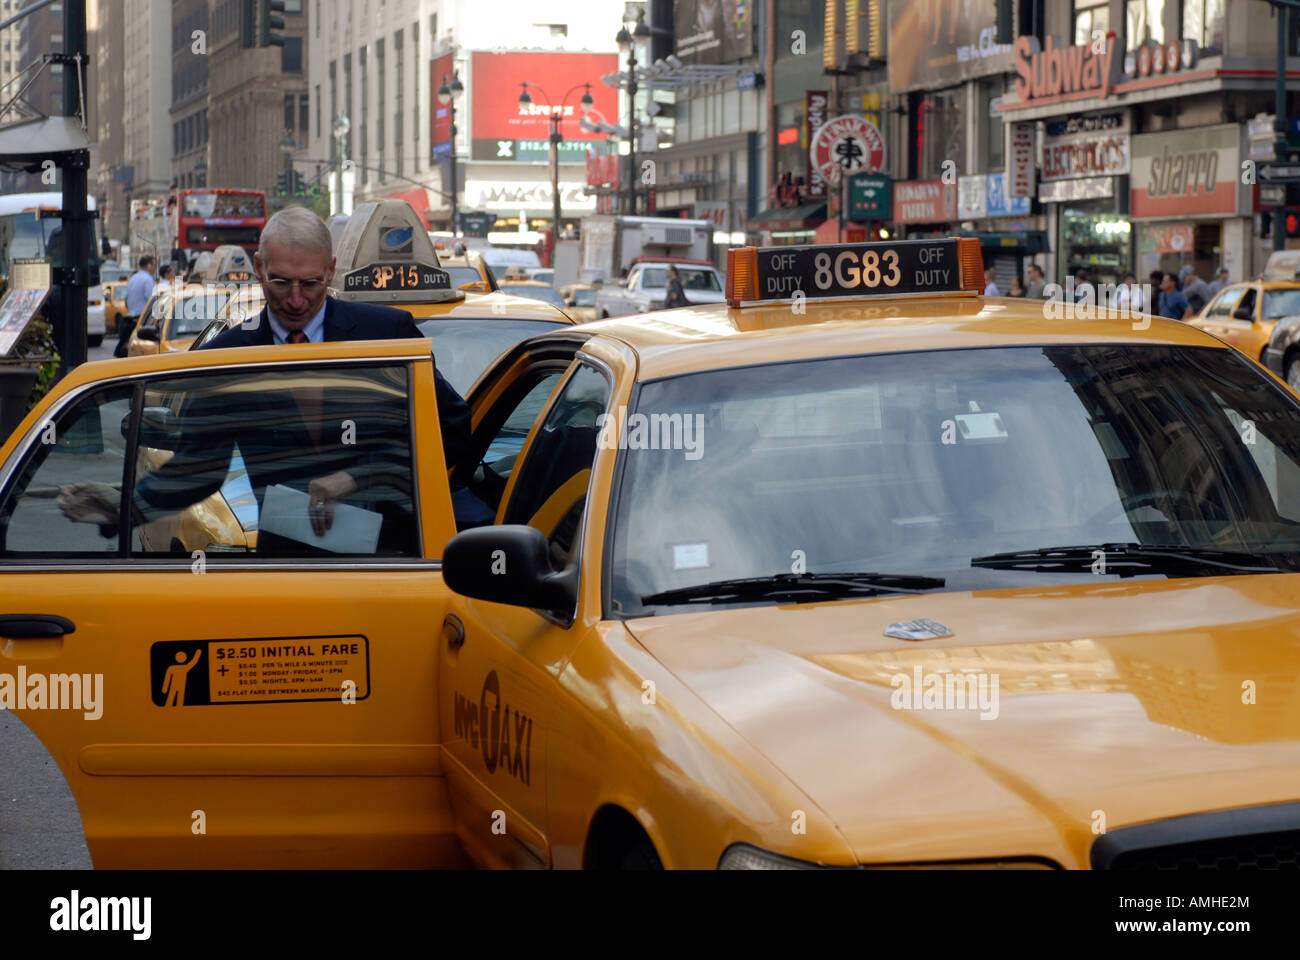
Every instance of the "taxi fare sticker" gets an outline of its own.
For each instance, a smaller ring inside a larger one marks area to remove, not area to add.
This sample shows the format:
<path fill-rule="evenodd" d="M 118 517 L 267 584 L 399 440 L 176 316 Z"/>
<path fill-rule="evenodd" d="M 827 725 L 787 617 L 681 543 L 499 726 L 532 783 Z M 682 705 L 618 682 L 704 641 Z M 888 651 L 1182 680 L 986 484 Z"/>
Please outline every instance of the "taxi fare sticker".
<path fill-rule="evenodd" d="M 440 290 L 451 290 L 450 274 L 445 270 L 419 264 L 405 263 L 378 263 L 346 273 L 344 287 L 348 292 L 367 291 Z"/>
<path fill-rule="evenodd" d="M 221 640 L 163 641 L 152 644 L 150 651 L 152 700 L 158 707 L 286 702 L 362 700 L 369 695 L 368 639 L 362 636 Z"/>
<path fill-rule="evenodd" d="M 957 244 L 954 240 L 916 241 L 882 243 L 787 247 L 762 249 L 757 253 L 760 300 L 789 299 L 799 290 L 808 298 L 957 291 L 962 289 Z"/>

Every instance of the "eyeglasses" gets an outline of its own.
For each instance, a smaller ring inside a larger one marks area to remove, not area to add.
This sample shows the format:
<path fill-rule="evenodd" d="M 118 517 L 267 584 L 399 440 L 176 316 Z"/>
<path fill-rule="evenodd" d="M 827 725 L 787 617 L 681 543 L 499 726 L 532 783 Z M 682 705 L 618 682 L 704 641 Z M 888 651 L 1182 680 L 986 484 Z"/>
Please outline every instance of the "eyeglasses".
<path fill-rule="evenodd" d="M 326 278 L 310 278 L 302 280 L 292 280 L 280 278 L 272 278 L 264 281 L 269 288 L 278 294 L 288 294 L 296 284 L 303 295 L 310 296 L 320 291 L 326 285 Z"/>

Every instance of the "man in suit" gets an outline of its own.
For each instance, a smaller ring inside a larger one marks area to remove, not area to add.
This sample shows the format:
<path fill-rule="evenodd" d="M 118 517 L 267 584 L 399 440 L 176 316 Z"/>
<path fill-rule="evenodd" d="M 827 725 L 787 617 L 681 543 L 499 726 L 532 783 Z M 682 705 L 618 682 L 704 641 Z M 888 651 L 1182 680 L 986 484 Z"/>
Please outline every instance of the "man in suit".
<path fill-rule="evenodd" d="M 231 400 L 212 396 L 194 398 L 183 413 L 180 445 L 169 462 L 139 480 L 134 498 L 139 521 L 187 507 L 221 488 L 234 444 L 238 444 L 260 503 L 266 487 L 277 483 L 307 489 L 312 526 L 319 535 L 331 528 L 335 502 L 360 497 L 377 482 L 409 473 L 408 441 L 381 425 L 391 419 L 379 413 L 371 430 L 358 418 L 367 415 L 347 406 L 347 397 L 331 396 L 321 387 L 306 386 L 254 398 L 245 416 L 230 408 Z M 330 233 L 317 216 L 304 208 L 292 207 L 273 215 L 265 227 L 254 263 L 267 303 L 255 321 L 228 329 L 204 348 L 422 337 L 409 312 L 385 307 L 337 300 L 326 295 L 335 270 Z M 447 466 L 458 465 L 469 451 L 470 416 L 467 404 L 435 368 L 435 389 Z M 60 493 L 59 505 L 69 519 L 98 523 L 106 536 L 115 535 L 119 524 L 116 495 L 93 484 L 71 484 Z M 351 419 L 362 443 L 343 446 L 333 442 L 339 424 Z M 380 535 L 392 544 L 414 530 L 396 531 L 401 521 L 395 516 Z M 266 552 L 269 544 L 279 553 L 287 546 L 275 538 L 259 535 L 259 552 Z"/>

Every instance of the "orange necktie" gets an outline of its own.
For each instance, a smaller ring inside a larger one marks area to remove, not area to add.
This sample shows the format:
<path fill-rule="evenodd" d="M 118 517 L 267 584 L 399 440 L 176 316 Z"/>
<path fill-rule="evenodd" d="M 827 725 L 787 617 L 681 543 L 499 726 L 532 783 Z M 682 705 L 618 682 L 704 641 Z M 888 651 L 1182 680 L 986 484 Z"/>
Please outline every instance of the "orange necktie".
<path fill-rule="evenodd" d="M 320 448 L 323 407 L 323 390 L 319 387 L 308 387 L 299 391 L 298 404 L 303 415 L 306 428 L 314 446 Z M 309 342 L 304 330 L 289 332 L 288 342 L 297 344 Z"/>

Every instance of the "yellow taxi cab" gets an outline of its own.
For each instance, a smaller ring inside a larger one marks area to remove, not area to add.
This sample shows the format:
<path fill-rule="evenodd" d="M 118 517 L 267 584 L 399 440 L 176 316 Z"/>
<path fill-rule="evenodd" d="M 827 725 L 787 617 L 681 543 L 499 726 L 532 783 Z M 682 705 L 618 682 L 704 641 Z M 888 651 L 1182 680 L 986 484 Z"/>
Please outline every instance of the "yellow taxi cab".
<path fill-rule="evenodd" d="M 189 349 L 196 338 L 238 292 L 254 279 L 252 262 L 246 251 L 236 245 L 223 245 L 214 250 L 201 272 L 195 274 L 195 279 L 183 282 L 178 281 L 156 290 L 146 306 L 143 315 L 149 321 L 137 324 L 128 341 L 127 356 L 137 356 Z"/>
<path fill-rule="evenodd" d="M 1221 289 L 1189 323 L 1221 338 L 1246 355 L 1263 363 L 1266 349 L 1275 328 L 1280 320 L 1300 316 L 1300 282 L 1257 280 L 1229 285 Z"/>
<path fill-rule="evenodd" d="M 57 704 L 5 704 L 43 740 L 74 793 L 96 867 L 464 867 L 812 869 L 822 867 L 1141 868 L 1214 856 L 1232 866 L 1260 862 L 1300 821 L 1300 714 L 1288 706 L 1300 658 L 1300 400 L 1255 363 L 1190 325 L 1100 311 L 1064 322 L 1033 301 L 985 297 L 978 240 L 954 239 L 729 251 L 728 301 L 557 329 L 513 346 L 470 389 L 471 455 L 445 463 L 429 342 L 402 340 L 195 351 L 83 365 L 59 383 L 0 450 L 0 672 L 101 678 L 109 699 L 98 718 L 62 684 Z M 261 526 L 256 552 L 175 557 L 142 548 L 134 529 L 217 488 L 234 447 L 243 451 Z M 325 530 L 307 492 L 342 469 L 366 480 L 335 501 Z M 143 444 L 177 451 L 164 468 L 142 471 L 130 452 Z M 491 519 L 457 524 L 455 500 L 476 497 Z"/>
<path fill-rule="evenodd" d="M 576 283 L 563 286 L 559 291 L 566 313 L 578 322 L 584 322 L 596 319 L 596 303 L 595 299 L 598 288 L 593 285 Z"/>
<path fill-rule="evenodd" d="M 453 247 L 435 245 L 440 266 L 450 274 L 453 287 L 474 292 L 492 292 L 498 290 L 498 282 L 490 266 L 478 251 L 471 250 L 458 243 Z"/>
<path fill-rule="evenodd" d="M 127 280 L 120 280 L 102 284 L 104 301 L 106 332 L 117 332 L 119 319 L 125 315 L 125 299 Z"/>

